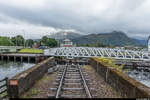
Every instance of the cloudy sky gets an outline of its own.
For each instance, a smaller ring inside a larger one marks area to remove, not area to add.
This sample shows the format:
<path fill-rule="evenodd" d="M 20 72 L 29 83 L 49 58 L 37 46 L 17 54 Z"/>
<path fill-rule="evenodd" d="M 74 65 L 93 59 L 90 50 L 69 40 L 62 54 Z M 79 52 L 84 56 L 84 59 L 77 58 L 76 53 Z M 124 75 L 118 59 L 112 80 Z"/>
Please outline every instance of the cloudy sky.
<path fill-rule="evenodd" d="M 128 36 L 132 37 L 141 38 L 139 39 L 147 38 L 150 34 L 150 0 L 0 0 L 0 35 L 2 36 L 6 35 L 13 36 L 17 34 L 20 34 L 25 36 L 25 38 L 39 38 L 44 35 L 52 34 L 59 31 L 63 30 L 70 31 L 74 31 L 81 32 L 82 34 L 110 32 L 110 31 L 117 30 L 126 32 Z"/>

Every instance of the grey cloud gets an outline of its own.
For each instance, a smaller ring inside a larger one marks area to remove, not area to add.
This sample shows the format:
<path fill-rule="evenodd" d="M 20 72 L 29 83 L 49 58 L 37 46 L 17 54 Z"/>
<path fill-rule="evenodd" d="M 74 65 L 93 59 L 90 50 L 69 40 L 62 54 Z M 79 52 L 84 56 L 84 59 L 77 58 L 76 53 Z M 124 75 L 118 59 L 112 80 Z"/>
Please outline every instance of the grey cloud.
<path fill-rule="evenodd" d="M 92 9 L 92 7 L 90 10 L 89 4 L 85 4 L 91 1 L 89 0 L 83 0 L 83 2 L 80 2 L 80 0 L 64 0 L 60 1 L 52 0 L 43 0 L 45 1 L 45 3 L 44 7 L 34 8 L 35 7 L 32 8 L 20 7 L 9 4 L 10 5 L 4 4 L 0 4 L 0 14 L 2 14 L 10 17 L 17 20 L 26 22 L 35 25 L 40 25 L 44 27 L 52 27 L 66 29 L 74 29 L 85 33 L 95 33 L 108 32 L 114 30 L 122 30 L 128 32 L 132 32 L 130 33 L 126 33 L 130 36 L 133 36 L 133 34 L 137 33 L 141 34 L 150 32 L 150 30 L 148 26 L 150 25 L 150 21 L 149 16 L 150 18 L 150 13 L 148 12 L 144 13 L 141 11 L 145 11 L 146 10 L 140 7 L 148 1 L 146 0 L 109 0 L 112 1 L 109 7 L 106 5 L 107 8 L 104 8 L 101 12 L 100 10 L 95 8 L 95 14 Z M 0 21 L 2 21 L 6 19 L 0 17 Z M 98 2 L 96 1 L 92 1 L 96 4 Z M 102 2 L 105 0 L 101 0 Z M 101 6 L 101 4 L 98 5 Z"/>

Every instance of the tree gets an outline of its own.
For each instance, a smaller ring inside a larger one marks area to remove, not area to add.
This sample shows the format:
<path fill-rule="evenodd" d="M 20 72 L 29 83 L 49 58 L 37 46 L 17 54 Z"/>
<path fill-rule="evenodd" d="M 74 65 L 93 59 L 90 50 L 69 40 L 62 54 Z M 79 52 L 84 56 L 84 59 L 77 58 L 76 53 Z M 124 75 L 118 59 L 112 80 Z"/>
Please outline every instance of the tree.
<path fill-rule="evenodd" d="M 31 39 L 27 39 L 25 45 L 26 43 L 26 46 L 32 47 L 34 43 L 35 42 Z"/>
<path fill-rule="evenodd" d="M 56 47 L 58 44 L 58 42 L 54 39 L 46 37 L 48 36 L 43 36 L 41 40 L 41 45 L 53 47 Z"/>
<path fill-rule="evenodd" d="M 87 47 L 89 47 L 89 44 L 87 43 L 84 45 Z"/>
<path fill-rule="evenodd" d="M 0 37 L 0 46 L 10 46 L 14 45 L 10 38 L 8 37 Z"/>
<path fill-rule="evenodd" d="M 96 42 L 95 47 L 100 47 L 102 45 L 98 42 Z"/>
<path fill-rule="evenodd" d="M 11 40 L 14 44 L 14 45 L 19 46 L 23 46 L 24 45 L 24 41 L 25 41 L 23 37 L 24 36 L 18 35 L 16 37 L 12 37 Z"/>

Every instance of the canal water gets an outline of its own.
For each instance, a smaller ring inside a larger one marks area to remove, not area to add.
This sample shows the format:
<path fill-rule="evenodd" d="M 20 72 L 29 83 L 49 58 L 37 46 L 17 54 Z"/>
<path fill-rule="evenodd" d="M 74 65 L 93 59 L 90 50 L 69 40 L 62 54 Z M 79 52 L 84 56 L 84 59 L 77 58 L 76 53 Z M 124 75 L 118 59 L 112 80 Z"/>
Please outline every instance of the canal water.
<path fill-rule="evenodd" d="M 149 87 L 150 87 L 150 68 L 140 68 L 136 69 L 129 69 L 131 70 L 127 72 L 128 75 L 138 81 L 144 84 Z"/>
<path fill-rule="evenodd" d="M 26 63 L 22 62 L 24 63 L 18 62 L 13 62 L 9 61 L 11 62 L 4 61 L 0 61 L 0 80 L 6 77 L 10 78 L 21 72 L 24 72 L 22 71 L 26 70 L 36 64 L 33 63 Z"/>

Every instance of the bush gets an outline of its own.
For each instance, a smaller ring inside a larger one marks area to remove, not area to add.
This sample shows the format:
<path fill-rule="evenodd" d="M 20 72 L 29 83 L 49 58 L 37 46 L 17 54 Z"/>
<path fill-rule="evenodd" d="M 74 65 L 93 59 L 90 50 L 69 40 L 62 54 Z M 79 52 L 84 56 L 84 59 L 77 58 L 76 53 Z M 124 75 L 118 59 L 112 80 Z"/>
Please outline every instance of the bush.
<path fill-rule="evenodd" d="M 112 67 L 122 72 L 122 68 L 124 67 L 123 63 L 121 66 L 115 65 L 114 60 L 113 58 L 108 58 L 110 59 L 106 58 L 99 58 L 101 57 L 97 58 L 102 62 L 110 66 L 111 67 Z"/>

